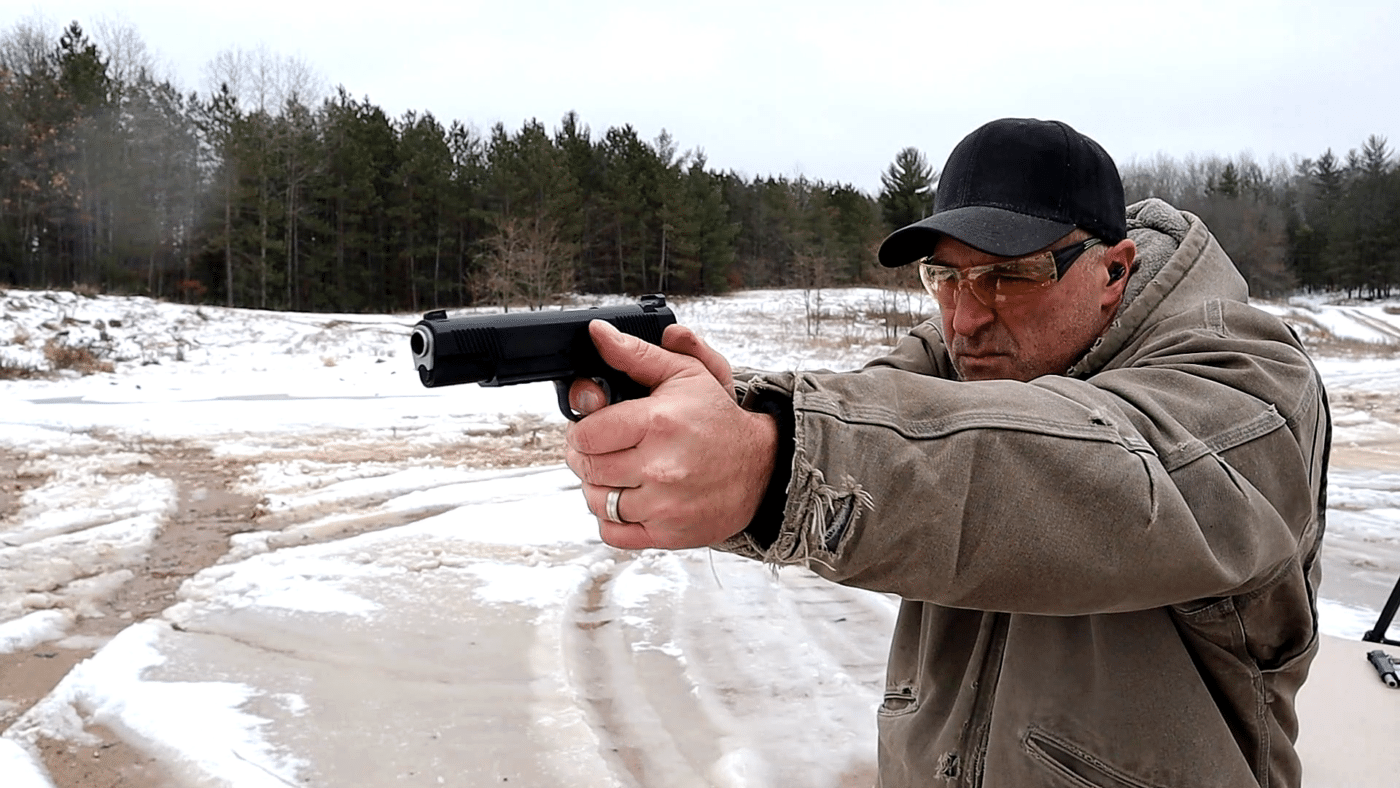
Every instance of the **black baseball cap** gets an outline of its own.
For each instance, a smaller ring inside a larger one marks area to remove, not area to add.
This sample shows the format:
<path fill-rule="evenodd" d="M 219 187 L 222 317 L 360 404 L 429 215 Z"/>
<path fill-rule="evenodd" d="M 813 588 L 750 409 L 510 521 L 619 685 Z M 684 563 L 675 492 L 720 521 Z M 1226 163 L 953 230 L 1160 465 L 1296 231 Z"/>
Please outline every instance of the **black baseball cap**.
<path fill-rule="evenodd" d="M 1122 181 L 1113 161 L 1100 145 L 1063 122 L 1008 118 L 989 122 L 965 137 L 949 155 L 937 187 L 932 215 L 896 231 L 883 240 L 877 256 L 885 267 L 899 267 L 929 255 L 942 235 L 947 235 L 971 247 L 996 256 L 1015 257 L 1041 250 L 1078 227 L 1111 245 L 1126 237 L 1126 208 Z"/>

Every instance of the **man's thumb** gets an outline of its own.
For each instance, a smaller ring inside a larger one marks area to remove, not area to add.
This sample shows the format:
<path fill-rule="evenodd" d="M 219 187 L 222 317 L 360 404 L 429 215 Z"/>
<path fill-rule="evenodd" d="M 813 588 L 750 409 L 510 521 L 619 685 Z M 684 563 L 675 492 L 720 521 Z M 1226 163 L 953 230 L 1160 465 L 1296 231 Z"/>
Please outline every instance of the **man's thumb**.
<path fill-rule="evenodd" d="M 602 359 L 608 366 L 626 374 L 638 383 L 652 389 L 682 371 L 692 359 L 672 352 L 621 331 L 607 321 L 594 319 L 589 324 L 590 335 Z"/>

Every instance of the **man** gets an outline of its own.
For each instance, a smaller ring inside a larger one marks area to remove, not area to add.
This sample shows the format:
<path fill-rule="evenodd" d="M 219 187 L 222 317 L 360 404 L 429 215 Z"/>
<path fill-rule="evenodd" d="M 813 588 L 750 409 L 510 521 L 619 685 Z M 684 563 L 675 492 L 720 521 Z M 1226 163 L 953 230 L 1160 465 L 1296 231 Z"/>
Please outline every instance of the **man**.
<path fill-rule="evenodd" d="M 1152 199 L 1125 209 L 1119 173 L 1102 147 L 1062 123 L 1009 119 L 984 125 L 958 144 L 944 168 L 932 216 L 892 234 L 879 249 L 884 266 L 915 264 L 940 305 L 940 321 L 919 325 L 889 354 L 857 372 L 755 374 L 735 391 L 726 361 L 684 328 L 671 327 L 659 349 L 595 323 L 592 334 L 605 360 L 654 389 L 650 397 L 601 408 L 595 386 L 575 384 L 574 406 L 592 414 L 569 429 L 567 456 L 607 542 L 624 548 L 714 546 L 776 564 L 801 563 L 834 581 L 902 596 L 879 717 L 881 786 L 1295 786 L 1301 783 L 1294 698 L 1317 647 L 1316 595 L 1330 425 L 1322 384 L 1296 338 L 1283 323 L 1247 305 L 1246 285 L 1200 219 Z"/>

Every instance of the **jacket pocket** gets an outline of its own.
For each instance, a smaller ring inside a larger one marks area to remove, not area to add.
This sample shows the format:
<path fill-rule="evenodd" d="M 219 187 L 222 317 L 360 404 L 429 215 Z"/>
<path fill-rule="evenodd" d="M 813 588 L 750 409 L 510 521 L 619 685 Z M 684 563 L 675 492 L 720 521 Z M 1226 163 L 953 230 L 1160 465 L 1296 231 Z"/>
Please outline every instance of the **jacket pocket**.
<path fill-rule="evenodd" d="M 1255 680 L 1262 674 L 1289 670 L 1314 652 L 1317 639 L 1317 623 L 1312 617 L 1311 597 L 1306 577 L 1298 561 L 1289 561 L 1282 565 L 1256 589 L 1244 595 L 1206 599 L 1171 606 L 1173 616 L 1183 637 L 1198 659 L 1210 662 L 1216 655 L 1228 655 Z"/>
<path fill-rule="evenodd" d="M 883 701 L 878 710 L 879 715 L 885 717 L 895 717 L 910 714 L 917 710 L 920 704 L 920 699 L 915 687 L 908 684 L 887 687 Z"/>
<path fill-rule="evenodd" d="M 1104 762 L 1082 748 L 1056 737 L 1033 725 L 1028 731 L 1024 741 L 1026 749 L 1032 757 L 1071 785 L 1081 788 L 1163 788 L 1140 779 Z"/>

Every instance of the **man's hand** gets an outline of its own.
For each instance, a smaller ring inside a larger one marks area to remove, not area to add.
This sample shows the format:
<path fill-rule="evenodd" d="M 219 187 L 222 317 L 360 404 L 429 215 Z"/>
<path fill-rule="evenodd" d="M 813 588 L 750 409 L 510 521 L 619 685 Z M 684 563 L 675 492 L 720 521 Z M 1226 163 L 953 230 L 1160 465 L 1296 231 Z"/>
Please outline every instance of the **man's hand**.
<path fill-rule="evenodd" d="M 576 381 L 570 392 L 571 407 L 588 417 L 568 426 L 566 463 L 580 477 L 587 506 L 599 518 L 601 538 L 609 545 L 630 549 L 654 547 L 677 549 L 715 544 L 741 531 L 752 519 L 766 490 L 776 457 L 777 425 L 771 416 L 745 411 L 735 402 L 731 366 L 689 329 L 675 324 L 666 328 L 661 348 L 623 333 L 604 321 L 591 321 L 589 332 L 604 362 L 652 389 L 650 396 L 603 407 L 606 400 L 592 381 Z M 608 495 L 620 489 L 616 512 L 621 522 L 607 519 Z"/>

